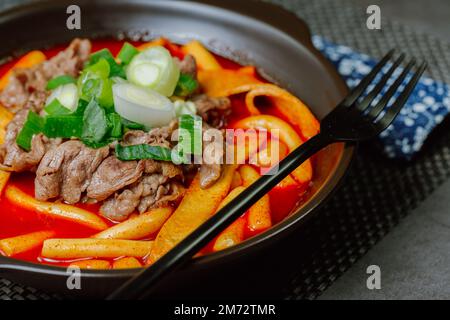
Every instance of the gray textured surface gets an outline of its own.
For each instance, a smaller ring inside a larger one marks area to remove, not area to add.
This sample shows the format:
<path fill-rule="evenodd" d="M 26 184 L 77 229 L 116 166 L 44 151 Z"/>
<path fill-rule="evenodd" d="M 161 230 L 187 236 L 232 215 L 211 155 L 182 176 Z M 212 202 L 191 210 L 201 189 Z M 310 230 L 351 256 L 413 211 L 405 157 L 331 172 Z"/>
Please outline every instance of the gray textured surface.
<path fill-rule="evenodd" d="M 450 181 L 443 185 L 411 214 L 406 217 L 400 224 L 330 287 L 320 298 L 326 299 L 405 299 L 450 298 L 450 189 Z M 361 15 L 364 16 L 364 8 L 369 4 L 377 4 L 381 7 L 383 17 L 437 37 L 450 42 L 450 0 L 355 0 L 351 2 L 361 8 Z M 380 265 L 382 274 L 382 290 L 371 291 L 366 288 L 366 267 L 373 264 Z M 4 8 L 23 1 L 0 0 L 0 8 Z M 338 22 L 345 24 L 347 11 L 343 10 L 335 17 Z M 297 5 L 296 1 L 280 1 L 274 0 L 294 9 Z M 450 74 L 431 74 L 437 78 L 450 79 Z M 299 10 L 298 13 L 308 20 L 308 10 Z M 331 38 L 338 38 L 330 29 L 327 36 Z M 349 38 L 348 44 L 358 47 L 357 39 L 352 43 Z M 318 1 L 312 1 L 308 6 L 318 6 Z M 313 31 L 317 31 L 314 21 L 310 21 Z M 362 37 L 367 31 L 360 24 Z M 332 2 L 349 4 L 349 1 L 342 0 Z M 346 35 L 341 35 L 339 39 L 344 39 Z"/>
<path fill-rule="evenodd" d="M 378 4 L 382 10 L 382 15 L 390 19 L 404 24 L 419 31 L 434 35 L 446 41 L 450 41 L 450 34 L 449 30 L 450 26 L 450 1 L 446 0 L 356 0 L 355 2 L 364 7 L 366 7 L 371 4 Z"/>
<path fill-rule="evenodd" d="M 392 231 L 381 241 L 369 250 L 367 254 L 348 270 L 322 294 L 321 299 L 450 299 L 450 182 L 440 186 L 434 194 L 411 213 Z M 442 47 L 443 42 L 450 42 L 450 2 L 443 0 L 375 0 L 305 1 L 272 0 L 294 11 L 306 20 L 314 33 L 321 34 L 336 42 L 345 44 L 374 56 L 381 56 L 388 48 L 401 46 L 407 53 L 426 58 L 431 65 L 428 72 L 433 78 L 448 82 L 450 78 L 448 53 L 448 46 Z M 365 28 L 365 10 L 370 3 L 380 5 L 382 16 L 382 31 L 370 31 Z M 382 290 L 367 290 L 366 283 L 367 277 L 366 270 L 368 265 L 380 265 L 382 277 Z"/>
<path fill-rule="evenodd" d="M 450 204 L 450 182 L 447 182 L 436 191 L 398 226 L 339 279 L 322 295 L 320 299 L 450 299 L 450 216 L 449 212 Z M 381 290 L 367 290 L 366 285 L 367 274 L 366 270 L 369 265 L 378 265 L 381 270 Z"/>

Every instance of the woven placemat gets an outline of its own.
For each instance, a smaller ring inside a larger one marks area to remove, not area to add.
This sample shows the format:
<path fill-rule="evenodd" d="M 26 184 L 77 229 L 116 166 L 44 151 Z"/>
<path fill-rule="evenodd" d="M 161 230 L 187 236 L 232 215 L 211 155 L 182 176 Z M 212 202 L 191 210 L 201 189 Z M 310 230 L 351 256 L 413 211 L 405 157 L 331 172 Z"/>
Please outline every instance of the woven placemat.
<path fill-rule="evenodd" d="M 61 299 L 61 297 L 55 294 L 49 294 L 40 290 L 30 287 L 28 287 L 16 284 L 6 279 L 0 278 L 0 300 L 50 300 Z"/>
<path fill-rule="evenodd" d="M 315 299 L 331 284 L 381 239 L 433 191 L 450 176 L 450 122 L 448 118 L 429 138 L 423 150 L 410 163 L 387 160 L 373 146 L 373 141 L 361 145 L 351 171 L 342 187 L 322 209 L 318 215 L 305 226 L 303 240 L 308 246 L 307 255 L 303 255 L 300 263 L 289 287 L 285 291 L 286 299 Z M 366 8 L 358 6 L 357 1 L 347 0 L 335 1 L 329 0 L 301 1 L 273 0 L 271 2 L 279 4 L 296 13 L 308 23 L 313 34 L 321 35 L 336 43 L 343 44 L 378 58 L 391 48 L 399 48 L 412 56 L 426 59 L 429 63 L 428 73 L 432 78 L 450 83 L 450 44 L 426 34 L 419 33 L 404 25 L 383 18 L 382 30 L 370 31 L 366 28 Z"/>
<path fill-rule="evenodd" d="M 301 258 L 291 260 L 296 271 L 292 275 L 292 281 L 288 284 L 281 284 L 286 299 L 315 299 L 332 283 L 392 229 L 404 217 L 450 176 L 450 121 L 446 120 L 430 137 L 429 141 L 419 155 L 410 163 L 398 162 L 386 159 L 374 149 L 371 142 L 361 145 L 351 171 L 342 187 L 314 218 L 309 221 L 302 230 L 301 240 L 296 252 L 302 252 Z M 378 58 L 391 47 L 401 47 L 405 52 L 418 57 L 425 57 L 429 63 L 428 73 L 433 78 L 450 83 L 450 45 L 428 35 L 418 33 L 403 25 L 383 19 L 382 30 L 369 32 L 365 27 L 365 8 L 359 7 L 354 0 L 270 0 L 296 13 L 308 22 L 313 34 L 321 35 L 337 43 L 346 45 Z M 5 279 L 0 279 L 0 299 L 50 299 L 61 298 L 29 287 L 23 287 Z"/>

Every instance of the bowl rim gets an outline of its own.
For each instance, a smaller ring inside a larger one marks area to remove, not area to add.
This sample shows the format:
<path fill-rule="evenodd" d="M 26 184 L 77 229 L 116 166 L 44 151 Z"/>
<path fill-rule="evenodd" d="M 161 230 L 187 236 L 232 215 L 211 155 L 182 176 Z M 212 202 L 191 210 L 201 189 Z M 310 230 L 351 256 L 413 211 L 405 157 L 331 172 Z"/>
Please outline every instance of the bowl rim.
<path fill-rule="evenodd" d="M 310 29 L 300 17 L 278 5 L 259 0 L 248 0 L 243 3 L 238 1 L 202 0 L 186 0 L 194 4 L 211 6 L 235 13 L 258 20 L 284 33 L 307 48 L 326 70 L 339 90 L 343 98 L 348 92 L 348 88 L 344 81 L 339 75 L 334 67 L 314 46 L 312 42 Z M 331 172 L 323 183 L 322 187 L 306 203 L 294 210 L 292 214 L 266 231 L 230 248 L 203 256 L 193 258 L 188 265 L 202 265 L 227 257 L 236 257 L 240 254 L 244 254 L 251 247 L 268 245 L 269 240 L 279 237 L 294 226 L 304 222 L 315 211 L 329 199 L 339 186 L 349 169 L 357 146 L 345 142 L 340 156 Z M 60 276 L 68 276 L 65 268 L 0 256 L 0 271 L 17 272 L 28 272 Z M 115 270 L 83 270 L 82 277 L 87 278 L 127 278 L 132 276 L 143 268 Z M 37 8 L 42 11 L 46 6 L 59 0 L 47 0 L 39 3 L 33 2 L 16 6 L 0 12 L 0 24 L 3 17 L 9 17 L 19 16 Z M 258 7 L 258 12 L 245 10 L 256 3 Z M 141 0 L 131 0 L 128 2 L 141 3 Z M 270 11 L 270 15 L 260 13 Z M 281 17 L 280 19 L 273 19 L 274 16 Z M 113 0 L 113 2 L 123 2 L 120 0 Z M 97 2 L 96 0 L 90 2 Z"/>

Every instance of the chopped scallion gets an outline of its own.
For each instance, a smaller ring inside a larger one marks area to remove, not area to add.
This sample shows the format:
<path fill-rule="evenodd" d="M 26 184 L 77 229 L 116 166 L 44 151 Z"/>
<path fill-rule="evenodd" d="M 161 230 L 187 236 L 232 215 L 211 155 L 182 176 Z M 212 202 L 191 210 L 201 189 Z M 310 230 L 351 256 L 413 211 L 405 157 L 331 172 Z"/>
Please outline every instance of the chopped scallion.
<path fill-rule="evenodd" d="M 145 130 L 145 126 L 141 124 L 128 120 L 122 117 L 121 118 L 121 122 L 122 124 L 125 129 L 134 130 Z"/>
<path fill-rule="evenodd" d="M 115 150 L 117 158 L 123 161 L 139 160 L 144 159 L 151 159 L 163 161 L 171 161 L 171 149 L 159 146 L 151 146 L 147 144 L 134 145 L 130 146 L 122 146 L 118 143 Z"/>
<path fill-rule="evenodd" d="M 135 56 L 127 67 L 126 71 L 128 80 L 133 84 L 146 88 L 152 89 L 161 94 L 167 97 L 172 96 L 179 78 L 180 72 L 179 68 L 168 50 L 161 46 L 155 46 L 141 52 Z"/>
<path fill-rule="evenodd" d="M 75 111 L 77 107 L 79 99 L 79 95 L 77 85 L 73 83 L 70 83 L 59 86 L 51 92 L 50 96 L 46 99 L 46 105 L 48 105 L 57 99 L 60 104 L 71 112 Z"/>
<path fill-rule="evenodd" d="M 198 82 L 191 76 L 187 74 L 181 74 L 180 76 L 174 93 L 176 96 L 185 97 L 190 95 L 197 90 L 198 86 Z"/>
<path fill-rule="evenodd" d="M 120 51 L 117 57 L 121 62 L 122 64 L 126 64 L 125 65 L 130 63 L 133 57 L 139 53 L 139 50 L 128 42 L 125 42 Z"/>
<path fill-rule="evenodd" d="M 202 154 L 202 118 L 196 115 L 184 114 L 179 117 L 179 143 L 184 154 L 198 155 Z"/>
<path fill-rule="evenodd" d="M 100 143 L 106 135 L 108 130 L 108 124 L 106 114 L 104 109 L 100 107 L 98 103 L 93 98 L 86 108 L 83 117 L 83 124 L 82 133 L 81 137 L 83 142 L 87 144 L 90 143 Z"/>
<path fill-rule="evenodd" d="M 109 135 L 113 138 L 119 139 L 121 138 L 123 134 L 123 130 L 121 118 L 119 114 L 115 113 L 109 113 L 108 115 L 107 113 L 107 118 L 109 130 Z"/>
<path fill-rule="evenodd" d="M 87 66 L 82 72 L 82 75 L 91 75 L 91 76 L 87 78 L 93 78 L 92 74 L 96 76 L 97 77 L 104 78 L 108 78 L 111 74 L 111 67 L 109 63 L 106 59 L 102 58 L 95 60 L 95 64 L 91 61 L 92 63 Z"/>
<path fill-rule="evenodd" d="M 59 101 L 58 99 L 53 99 L 53 101 L 45 107 L 44 110 L 45 111 L 47 115 L 66 115 L 71 114 L 71 110 L 70 110 L 62 105 Z"/>
<path fill-rule="evenodd" d="M 88 106 L 89 102 L 84 100 L 80 99 L 78 103 L 78 104 L 77 108 L 73 114 L 74 115 L 81 116 L 81 117 L 83 116 L 87 106 Z"/>
<path fill-rule="evenodd" d="M 17 145 L 27 151 L 31 151 L 31 142 L 34 135 L 42 132 L 45 124 L 45 119 L 41 117 L 33 111 L 29 111 L 26 122 L 19 133 L 16 139 Z"/>
<path fill-rule="evenodd" d="M 88 66 L 95 64 L 100 60 L 103 59 L 107 61 L 110 67 L 110 76 L 113 77 L 117 76 L 122 78 L 126 78 L 125 72 L 122 66 L 118 64 L 117 63 L 114 58 L 114 57 L 108 49 L 103 49 L 91 54 Z"/>
<path fill-rule="evenodd" d="M 100 84 L 100 91 L 97 97 L 98 102 L 101 106 L 105 108 L 110 109 L 114 106 L 114 102 L 112 88 L 112 81 L 109 77 L 108 79 L 100 79 L 102 80 Z"/>
<path fill-rule="evenodd" d="M 62 85 L 73 83 L 76 83 L 76 79 L 70 76 L 66 75 L 61 75 L 63 76 L 59 76 L 52 79 L 47 83 L 46 89 L 49 90 L 53 90 L 58 87 Z"/>
<path fill-rule="evenodd" d="M 46 117 L 43 131 L 45 135 L 50 138 L 68 138 L 66 139 L 75 138 L 80 138 L 82 134 L 83 124 L 81 116 L 71 115 L 52 115 Z"/>
<path fill-rule="evenodd" d="M 112 81 L 109 77 L 110 73 L 110 67 L 107 61 L 102 58 L 95 64 L 91 65 L 84 70 L 82 74 L 78 80 L 78 89 L 81 99 L 89 101 L 93 98 L 96 98 L 98 102 L 102 107 L 107 108 L 112 108 L 114 103 L 113 99 L 112 90 Z"/>

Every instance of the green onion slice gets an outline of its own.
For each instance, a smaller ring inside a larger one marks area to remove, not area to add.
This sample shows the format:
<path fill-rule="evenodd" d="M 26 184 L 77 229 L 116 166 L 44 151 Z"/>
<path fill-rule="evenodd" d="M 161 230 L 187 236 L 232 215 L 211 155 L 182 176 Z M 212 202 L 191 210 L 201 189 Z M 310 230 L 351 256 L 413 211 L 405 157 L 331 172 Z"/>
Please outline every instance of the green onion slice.
<path fill-rule="evenodd" d="M 112 89 L 112 80 L 110 79 L 101 79 L 99 92 L 97 96 L 97 100 L 99 104 L 103 107 L 107 109 L 109 109 L 113 108 L 114 104 Z"/>
<path fill-rule="evenodd" d="M 103 49 L 91 54 L 90 59 L 88 65 L 89 66 L 96 64 L 97 62 L 103 59 L 103 60 L 107 61 L 110 67 L 110 76 L 113 77 L 117 76 L 122 78 L 126 78 L 125 72 L 122 66 L 117 63 L 114 58 L 114 57 L 108 49 Z"/>
<path fill-rule="evenodd" d="M 72 83 L 76 83 L 76 79 L 71 76 L 67 75 L 61 75 L 63 76 L 59 76 L 52 79 L 47 83 L 46 89 L 49 90 L 53 90 L 62 85 L 70 84 Z"/>
<path fill-rule="evenodd" d="M 95 98 L 101 106 L 108 109 L 113 107 L 114 104 L 112 92 L 112 81 L 109 77 L 110 73 L 110 66 L 105 59 L 100 59 L 97 63 L 86 68 L 82 73 L 78 80 L 78 91 L 81 98 L 86 101 L 91 101 L 91 99 Z"/>
<path fill-rule="evenodd" d="M 181 74 L 180 76 L 174 93 L 176 96 L 185 97 L 190 95 L 197 90 L 198 86 L 198 82 L 191 76 L 187 74 Z"/>
<path fill-rule="evenodd" d="M 91 75 L 95 75 L 97 77 L 104 78 L 108 78 L 111 74 L 111 69 L 110 65 L 106 59 L 102 58 L 101 58 L 90 64 L 82 71 L 82 75 L 90 75 L 90 78 L 94 77 Z"/>
<path fill-rule="evenodd" d="M 122 117 L 121 118 L 121 122 L 123 126 L 125 129 L 134 130 L 145 130 L 146 127 L 143 125 L 126 119 Z"/>
<path fill-rule="evenodd" d="M 78 90 L 77 86 L 73 83 L 68 83 L 70 84 L 65 84 L 57 87 L 50 95 L 47 99 L 45 109 L 56 100 L 61 104 L 61 106 L 69 110 L 69 113 L 74 112 L 78 105 L 79 97 Z M 50 107 L 50 111 L 56 106 L 54 105 Z M 51 113 L 46 110 L 47 114 L 51 114 Z"/>
<path fill-rule="evenodd" d="M 104 109 L 93 99 L 92 99 L 86 108 L 83 117 L 83 123 L 81 139 L 85 144 L 94 143 L 100 143 L 105 137 L 107 133 L 108 129 L 108 124 L 106 114 Z"/>
<path fill-rule="evenodd" d="M 42 132 L 45 124 L 45 119 L 41 117 L 33 111 L 29 111 L 26 122 L 16 138 L 17 145 L 27 151 L 31 151 L 31 142 L 34 135 Z"/>
<path fill-rule="evenodd" d="M 51 102 L 46 106 L 45 106 L 44 110 L 47 115 L 65 115 L 73 113 L 71 111 L 71 110 L 65 107 L 60 103 L 58 99 L 55 99 Z"/>
<path fill-rule="evenodd" d="M 171 149 L 159 146 L 151 146 L 147 144 L 143 144 L 130 146 L 122 146 L 118 143 L 115 150 L 116 156 L 119 160 L 126 161 L 146 159 L 151 159 L 163 161 L 171 161 Z"/>
<path fill-rule="evenodd" d="M 180 75 L 180 71 L 178 65 L 176 64 L 169 51 L 163 47 L 159 46 L 155 46 L 144 51 L 136 55 L 128 66 L 127 69 L 127 79 L 132 83 L 139 86 L 152 89 L 165 96 L 169 97 L 173 95 L 176 86 Z"/>
<path fill-rule="evenodd" d="M 116 112 L 126 119 L 138 123 L 147 127 L 160 127 L 169 124 L 175 117 L 175 112 L 173 104 L 168 98 L 151 89 L 141 87 L 128 83 L 122 84 L 113 84 L 114 105 Z"/>
<path fill-rule="evenodd" d="M 197 109 L 195 103 L 191 101 L 176 100 L 174 103 L 175 112 L 177 116 L 180 116 L 185 114 L 189 114 L 193 115 L 197 114 Z"/>
<path fill-rule="evenodd" d="M 107 114 L 107 120 L 109 131 L 109 135 L 111 138 L 118 139 L 122 138 L 123 132 L 122 120 L 119 114 L 115 113 L 111 113 Z"/>
<path fill-rule="evenodd" d="M 179 117 L 179 142 L 181 149 L 177 150 L 182 150 L 184 154 L 201 155 L 202 153 L 202 118 L 196 115 L 184 114 Z"/>
<path fill-rule="evenodd" d="M 66 139 L 75 138 L 81 138 L 83 126 L 83 120 L 81 116 L 71 115 L 51 115 L 46 117 L 43 131 L 46 136 L 50 138 L 68 138 Z"/>
<path fill-rule="evenodd" d="M 134 56 L 138 54 L 139 52 L 139 50 L 128 42 L 125 42 L 120 51 L 117 57 L 121 62 L 121 63 L 125 65 L 130 63 Z"/>

